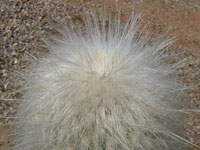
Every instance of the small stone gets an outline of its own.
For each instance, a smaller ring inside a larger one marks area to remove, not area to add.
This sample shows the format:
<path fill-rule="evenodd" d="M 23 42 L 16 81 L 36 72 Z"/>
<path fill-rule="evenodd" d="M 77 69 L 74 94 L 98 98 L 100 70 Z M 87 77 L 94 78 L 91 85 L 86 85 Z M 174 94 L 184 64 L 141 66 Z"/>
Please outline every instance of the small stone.
<path fill-rule="evenodd" d="M 4 116 L 7 117 L 8 117 L 9 110 L 5 110 L 3 113 Z"/>
<path fill-rule="evenodd" d="M 13 46 L 17 46 L 18 44 L 19 43 L 14 43 Z"/>
<path fill-rule="evenodd" d="M 11 55 L 14 56 L 16 56 L 16 51 L 12 51 Z"/>

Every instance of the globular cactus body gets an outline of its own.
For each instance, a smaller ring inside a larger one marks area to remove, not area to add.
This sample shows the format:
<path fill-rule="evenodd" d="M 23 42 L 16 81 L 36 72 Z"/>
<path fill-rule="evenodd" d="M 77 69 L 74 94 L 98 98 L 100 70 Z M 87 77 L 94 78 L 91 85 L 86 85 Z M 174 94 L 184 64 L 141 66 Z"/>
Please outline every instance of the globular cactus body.
<path fill-rule="evenodd" d="M 149 34 L 142 36 L 136 25 L 138 17 L 131 17 L 130 21 L 121 29 L 119 18 L 112 22 L 110 19 L 108 27 L 104 18 L 102 22 L 95 17 L 85 16 L 85 32 L 78 31 L 67 27 L 66 32 L 56 43 L 51 45 L 50 53 L 45 57 L 39 60 L 39 62 L 29 75 L 27 81 L 26 90 L 23 97 L 23 101 L 19 107 L 18 120 L 20 123 L 17 132 L 19 136 L 15 139 L 17 144 L 12 149 L 35 150 L 159 150 L 170 149 L 171 141 L 176 141 L 172 138 L 171 129 L 169 123 L 175 115 L 172 116 L 173 105 L 177 103 L 176 90 L 176 84 L 172 78 L 173 68 L 165 65 L 166 55 L 164 54 L 171 41 L 160 38 L 152 41 Z"/>

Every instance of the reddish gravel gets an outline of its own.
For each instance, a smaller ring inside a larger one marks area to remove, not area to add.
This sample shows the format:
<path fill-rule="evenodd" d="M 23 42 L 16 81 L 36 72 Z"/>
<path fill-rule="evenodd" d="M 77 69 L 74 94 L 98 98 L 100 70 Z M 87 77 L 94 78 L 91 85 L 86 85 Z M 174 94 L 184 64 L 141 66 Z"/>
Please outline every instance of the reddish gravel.
<path fill-rule="evenodd" d="M 6 118 L 13 116 L 16 112 L 17 101 L 12 100 L 21 97 L 20 91 L 18 90 L 22 85 L 14 79 L 17 79 L 20 71 L 24 69 L 30 63 L 30 59 L 44 55 L 47 51 L 43 46 L 42 38 L 47 38 L 50 33 L 54 33 L 53 27 L 56 22 L 59 25 L 66 24 L 68 19 L 75 21 L 77 26 L 83 26 L 83 21 L 80 16 L 81 8 L 84 6 L 95 11 L 106 6 L 108 12 L 115 13 L 115 6 L 113 5 L 117 0 L 91 0 L 9 0 L 0 0 L 0 84 L 0 147 L 8 143 L 10 139 L 4 137 L 9 134 L 8 125 L 12 120 Z M 177 37 L 177 40 L 169 50 L 169 54 L 177 54 L 176 62 L 182 59 L 186 59 L 184 67 L 177 72 L 177 75 L 180 81 L 183 85 L 189 85 L 191 89 L 183 92 L 183 104 L 188 105 L 192 108 L 200 110 L 200 0 L 135 0 L 134 2 L 131 0 L 119 0 L 119 6 L 122 12 L 122 22 L 127 20 L 127 17 L 130 16 L 132 10 L 142 13 L 141 18 L 142 20 L 140 26 L 148 26 L 150 31 L 154 31 L 156 36 L 170 31 L 168 35 L 170 37 Z M 185 117 L 185 131 L 186 131 L 190 141 L 200 146 L 200 113 L 189 113 Z M 190 150 L 196 150 L 193 146 Z"/>

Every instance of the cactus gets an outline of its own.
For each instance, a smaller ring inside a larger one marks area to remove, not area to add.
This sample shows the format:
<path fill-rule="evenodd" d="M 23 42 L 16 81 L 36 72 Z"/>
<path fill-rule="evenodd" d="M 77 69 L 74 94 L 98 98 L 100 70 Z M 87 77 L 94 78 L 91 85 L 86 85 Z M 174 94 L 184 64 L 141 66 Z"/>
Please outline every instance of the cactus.
<path fill-rule="evenodd" d="M 19 107 L 18 118 L 16 122 L 18 122 L 17 135 L 13 149 L 28 150 L 161 150 L 176 149 L 183 139 L 177 135 L 177 127 L 182 126 L 178 120 L 179 114 L 174 111 L 179 106 L 178 89 L 178 85 L 174 77 L 174 72 L 176 69 L 176 65 L 167 65 L 166 60 L 171 56 L 167 56 L 166 51 L 173 41 L 163 37 L 152 39 L 151 34 L 140 31 L 136 24 L 139 17 L 133 14 L 124 26 L 120 24 L 120 16 L 116 15 L 115 19 L 109 19 L 106 22 L 106 17 L 102 18 L 96 15 L 91 16 L 86 13 L 84 31 L 81 31 L 76 28 L 66 27 L 66 32 L 61 33 L 62 36 L 54 38 L 56 42 L 49 43 L 50 51 L 46 57 L 41 58 L 29 73 L 26 81 L 25 90 L 22 102 Z"/>

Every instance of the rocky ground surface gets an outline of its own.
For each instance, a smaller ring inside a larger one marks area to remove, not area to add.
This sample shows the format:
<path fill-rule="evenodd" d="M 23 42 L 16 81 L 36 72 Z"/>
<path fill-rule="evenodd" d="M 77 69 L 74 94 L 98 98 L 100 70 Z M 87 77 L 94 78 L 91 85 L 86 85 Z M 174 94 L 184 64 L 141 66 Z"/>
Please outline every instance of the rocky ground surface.
<path fill-rule="evenodd" d="M 15 100 L 21 96 L 20 87 L 22 86 L 20 80 L 18 80 L 21 75 L 22 70 L 26 68 L 31 63 L 30 61 L 48 52 L 43 45 L 44 45 L 43 39 L 47 39 L 49 35 L 56 33 L 54 29 L 55 25 L 58 27 L 68 23 L 69 18 L 70 19 L 76 22 L 74 23 L 81 26 L 83 22 L 80 15 L 83 7 L 88 8 L 88 10 L 97 10 L 100 8 L 106 7 L 107 11 L 110 12 L 115 13 L 115 6 L 116 0 L 34 0 L 0 0 L 0 147 L 7 145 L 11 142 L 9 139 L 9 125 L 12 124 L 13 116 L 17 111 L 16 107 L 20 101 Z M 141 13 L 141 26 L 149 26 L 149 31 L 154 31 L 157 35 L 165 33 L 169 31 L 168 36 L 177 38 L 177 40 L 169 50 L 169 54 L 177 54 L 177 61 L 185 58 L 185 66 L 176 72 L 183 85 L 192 87 L 190 89 L 183 92 L 183 104 L 191 105 L 190 107 L 200 110 L 200 0 L 119 0 L 118 3 L 122 13 L 122 22 L 126 20 L 133 10 Z M 185 125 L 184 127 L 190 141 L 200 146 L 200 113 L 188 113 L 185 117 Z M 192 150 L 198 149 L 194 147 L 189 148 Z"/>

